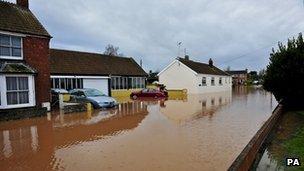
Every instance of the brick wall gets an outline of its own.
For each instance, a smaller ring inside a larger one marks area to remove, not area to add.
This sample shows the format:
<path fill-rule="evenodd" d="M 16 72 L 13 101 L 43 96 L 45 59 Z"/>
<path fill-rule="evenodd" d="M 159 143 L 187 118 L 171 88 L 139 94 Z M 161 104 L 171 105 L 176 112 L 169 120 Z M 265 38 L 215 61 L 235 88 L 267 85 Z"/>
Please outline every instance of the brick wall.
<path fill-rule="evenodd" d="M 49 48 L 49 43 L 50 39 L 49 38 L 45 38 L 27 36 L 27 37 L 23 38 L 23 54 L 25 62 L 36 70 L 38 73 L 35 77 L 35 86 L 36 104 L 41 107 L 41 103 L 46 102 L 50 102 L 50 64 L 49 59 L 50 55 Z"/>

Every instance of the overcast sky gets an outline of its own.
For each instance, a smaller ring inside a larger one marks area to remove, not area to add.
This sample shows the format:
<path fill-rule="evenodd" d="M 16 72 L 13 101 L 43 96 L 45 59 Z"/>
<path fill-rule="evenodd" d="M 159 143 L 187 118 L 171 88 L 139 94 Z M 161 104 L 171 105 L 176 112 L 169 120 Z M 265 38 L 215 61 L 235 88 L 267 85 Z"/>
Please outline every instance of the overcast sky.
<path fill-rule="evenodd" d="M 184 48 L 186 48 L 191 59 L 203 62 L 207 62 L 210 57 L 218 67 L 223 68 L 229 66 L 233 69 L 241 69 L 258 70 L 264 68 L 268 63 L 269 54 L 278 41 L 283 41 L 304 31 L 304 9 L 303 0 L 186 0 L 64 0 L 51 0 L 47 1 L 35 0 L 29 0 L 31 9 L 53 37 L 50 47 L 103 53 L 106 44 L 112 44 L 120 47 L 120 52 L 127 56 L 133 56 L 138 62 L 142 58 L 144 70 L 161 70 L 173 60 L 178 54 L 177 42 L 182 41 L 181 53 L 184 57 Z"/>

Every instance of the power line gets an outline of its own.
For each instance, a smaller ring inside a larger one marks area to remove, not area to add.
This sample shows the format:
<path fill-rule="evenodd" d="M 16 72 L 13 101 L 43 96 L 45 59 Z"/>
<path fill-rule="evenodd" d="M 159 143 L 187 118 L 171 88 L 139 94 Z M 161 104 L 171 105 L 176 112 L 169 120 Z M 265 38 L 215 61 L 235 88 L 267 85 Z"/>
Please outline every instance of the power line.
<path fill-rule="evenodd" d="M 221 64 L 228 63 L 237 59 L 243 58 L 251 54 L 260 50 L 268 48 L 274 45 L 272 44 L 270 45 L 269 45 L 256 49 L 249 52 L 233 58 L 223 62 L 221 62 Z"/>
<path fill-rule="evenodd" d="M 251 54 L 263 49 L 265 49 L 273 46 L 275 43 L 274 43 L 270 44 L 266 46 L 264 46 L 260 48 L 256 49 L 241 55 L 228 60 L 223 62 L 220 62 L 220 64 L 223 64 L 228 63 L 237 59 L 244 58 Z M 304 31 L 302 31 L 300 32 L 296 34 L 300 34 L 299 33 L 304 32 Z M 282 41 L 278 41 L 276 43 L 277 43 Z M 288 37 L 290 37 L 289 35 Z M 294 37 L 293 35 L 292 37 Z"/>

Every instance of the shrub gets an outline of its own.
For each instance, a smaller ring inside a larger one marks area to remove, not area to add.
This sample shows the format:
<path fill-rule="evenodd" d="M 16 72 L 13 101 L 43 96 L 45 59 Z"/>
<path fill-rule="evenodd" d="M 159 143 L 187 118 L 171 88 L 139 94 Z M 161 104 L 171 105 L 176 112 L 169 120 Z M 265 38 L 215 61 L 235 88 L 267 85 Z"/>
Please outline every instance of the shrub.
<path fill-rule="evenodd" d="M 288 106 L 299 106 L 303 107 L 304 97 L 304 44 L 302 34 L 300 33 L 297 39 L 289 39 L 287 45 L 284 45 L 281 43 L 278 44 L 278 50 L 276 51 L 273 49 L 270 55 L 270 62 L 267 67 L 263 85 L 265 89 L 273 93 L 277 100 Z"/>

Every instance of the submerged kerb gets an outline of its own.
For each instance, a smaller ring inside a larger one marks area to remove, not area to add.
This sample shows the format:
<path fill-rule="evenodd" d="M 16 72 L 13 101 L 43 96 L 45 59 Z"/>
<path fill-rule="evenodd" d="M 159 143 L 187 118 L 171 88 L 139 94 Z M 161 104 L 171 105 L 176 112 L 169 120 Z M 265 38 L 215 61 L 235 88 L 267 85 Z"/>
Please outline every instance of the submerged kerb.
<path fill-rule="evenodd" d="M 280 103 L 274 110 L 271 116 L 264 124 L 254 136 L 246 146 L 240 154 L 235 160 L 229 168 L 228 170 L 231 171 L 238 171 L 249 170 L 251 167 L 263 143 L 275 125 L 282 115 L 283 113 L 283 107 Z"/>

